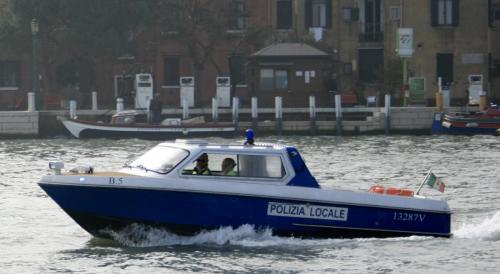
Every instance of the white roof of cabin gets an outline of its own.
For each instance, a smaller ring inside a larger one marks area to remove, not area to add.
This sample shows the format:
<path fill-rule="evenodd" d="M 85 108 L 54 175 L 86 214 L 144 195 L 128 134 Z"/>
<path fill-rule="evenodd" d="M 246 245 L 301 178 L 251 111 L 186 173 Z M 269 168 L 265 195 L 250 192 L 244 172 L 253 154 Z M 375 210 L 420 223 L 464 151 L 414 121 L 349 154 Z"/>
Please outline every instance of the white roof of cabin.
<path fill-rule="evenodd" d="M 189 150 L 207 149 L 224 150 L 230 151 L 235 150 L 243 150 L 266 151 L 273 152 L 282 151 L 286 146 L 281 145 L 277 144 L 267 143 L 257 143 L 253 145 L 235 144 L 211 144 L 205 140 L 185 139 L 178 139 L 173 142 L 164 142 L 159 145 L 172 146 L 182 148 Z"/>

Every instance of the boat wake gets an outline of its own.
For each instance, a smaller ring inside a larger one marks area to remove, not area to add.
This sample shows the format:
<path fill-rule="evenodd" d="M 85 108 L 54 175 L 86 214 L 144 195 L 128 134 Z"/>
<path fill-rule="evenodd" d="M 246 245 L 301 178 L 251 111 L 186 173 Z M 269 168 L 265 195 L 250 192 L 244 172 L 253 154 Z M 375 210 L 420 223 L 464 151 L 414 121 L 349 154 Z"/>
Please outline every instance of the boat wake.
<path fill-rule="evenodd" d="M 216 230 L 204 231 L 192 236 L 183 236 L 175 234 L 163 229 L 137 224 L 133 224 L 120 231 L 104 231 L 108 234 L 116 241 L 125 246 L 134 247 L 151 247 L 181 245 L 231 245 L 251 247 L 288 246 L 301 246 L 308 245 L 312 246 L 336 244 L 347 241 L 344 239 L 305 240 L 300 238 L 272 236 L 272 229 L 256 230 L 253 225 L 243 225 L 237 228 L 227 227 L 222 227 Z"/>
<path fill-rule="evenodd" d="M 473 239 L 487 240 L 494 241 L 500 241 L 500 211 L 498 211 L 491 217 L 486 219 L 480 223 L 476 224 L 464 224 L 457 230 L 453 232 L 454 237 L 458 238 Z"/>

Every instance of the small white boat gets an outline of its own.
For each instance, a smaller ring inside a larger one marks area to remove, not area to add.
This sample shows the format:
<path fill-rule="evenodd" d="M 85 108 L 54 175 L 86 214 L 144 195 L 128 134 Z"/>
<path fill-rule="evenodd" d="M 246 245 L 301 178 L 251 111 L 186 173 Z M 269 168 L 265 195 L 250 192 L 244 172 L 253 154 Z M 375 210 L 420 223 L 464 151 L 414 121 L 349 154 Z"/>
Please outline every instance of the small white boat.
<path fill-rule="evenodd" d="M 130 111 L 114 114 L 110 123 L 106 123 L 80 120 L 78 119 L 70 119 L 63 117 L 59 118 L 67 130 L 76 138 L 133 138 L 156 139 L 171 139 L 181 137 L 223 136 L 230 136 L 235 133 L 236 127 L 231 123 L 208 123 L 201 119 L 195 120 L 192 122 L 181 121 L 180 119 L 165 119 L 164 123 L 158 125 L 154 125 L 145 123 L 136 123 L 135 117 L 138 113 Z"/>
<path fill-rule="evenodd" d="M 414 195 L 412 191 L 385 191 L 378 186 L 372 191 L 352 191 L 337 189 L 323 189 L 309 171 L 298 151 L 295 147 L 269 144 L 257 145 L 212 145 L 205 142 L 192 140 L 178 140 L 160 144 L 117 172 L 96 172 L 98 166 L 79 174 L 60 174 L 64 164 L 58 160 L 49 164 L 56 174 L 44 176 L 39 183 L 42 189 L 85 230 L 98 237 L 109 237 L 109 229 L 116 231 L 134 223 L 166 228 L 174 233 L 191 235 L 201 231 L 227 226 L 235 228 L 245 224 L 253 225 L 256 229 L 271 228 L 275 235 L 314 237 L 385 237 L 418 235 L 450 237 L 451 211 L 446 201 L 436 200 Z M 234 164 L 233 173 L 226 175 L 221 165 L 229 157 Z M 207 166 L 211 172 L 197 172 L 199 163 L 206 160 Z"/>

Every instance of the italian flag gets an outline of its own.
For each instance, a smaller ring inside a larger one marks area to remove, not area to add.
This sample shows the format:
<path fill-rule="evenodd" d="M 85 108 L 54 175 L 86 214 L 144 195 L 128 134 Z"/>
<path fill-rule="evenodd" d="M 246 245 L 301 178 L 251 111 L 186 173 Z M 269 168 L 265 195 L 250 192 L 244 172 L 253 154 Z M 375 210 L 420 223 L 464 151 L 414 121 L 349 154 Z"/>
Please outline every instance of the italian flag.
<path fill-rule="evenodd" d="M 426 184 L 430 186 L 432 188 L 434 188 L 440 191 L 440 192 L 444 192 L 445 188 L 445 184 L 443 182 L 440 178 L 436 176 L 431 172 L 427 178 L 426 180 Z"/>

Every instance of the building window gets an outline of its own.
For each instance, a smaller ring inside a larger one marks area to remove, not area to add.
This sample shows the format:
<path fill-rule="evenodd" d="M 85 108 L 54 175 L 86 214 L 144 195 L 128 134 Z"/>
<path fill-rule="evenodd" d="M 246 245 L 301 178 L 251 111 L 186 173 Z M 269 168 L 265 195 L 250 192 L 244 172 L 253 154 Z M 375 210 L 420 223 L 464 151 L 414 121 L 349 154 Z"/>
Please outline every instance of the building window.
<path fill-rule="evenodd" d="M 179 57 L 171 56 L 164 58 L 164 66 L 163 81 L 163 85 L 166 86 L 178 86 L 179 84 Z"/>
<path fill-rule="evenodd" d="M 309 29 L 310 27 L 314 27 L 331 28 L 331 0 L 306 0 L 305 5 L 305 17 L 306 29 Z"/>
<path fill-rule="evenodd" d="M 390 20 L 395 21 L 399 21 L 401 17 L 401 13 L 400 6 L 390 6 L 389 9 L 389 15 Z"/>
<path fill-rule="evenodd" d="M 246 57 L 242 56 L 231 56 L 229 59 L 230 74 L 231 80 L 231 84 L 234 85 L 242 85 L 246 84 L 246 64 L 247 60 Z"/>
<path fill-rule="evenodd" d="M 287 89 L 288 87 L 288 75 L 286 70 L 276 70 L 275 73 L 275 88 L 280 89 Z"/>
<path fill-rule="evenodd" d="M 492 60 L 491 71 L 490 73 L 491 77 L 500 77 L 500 59 L 498 60 Z"/>
<path fill-rule="evenodd" d="M 431 22 L 433 26 L 458 26 L 458 18 L 459 4 L 458 0 L 431 0 Z"/>
<path fill-rule="evenodd" d="M 383 10 L 382 8 L 383 6 L 381 0 L 363 0 L 361 8 L 361 27 L 359 35 L 360 42 L 382 42 L 384 37 L 383 38 L 384 25 L 382 21 Z"/>
<path fill-rule="evenodd" d="M 437 67 L 436 78 L 442 77 L 442 85 L 444 86 L 448 86 L 454 81 L 453 72 L 453 58 L 454 60 L 453 54 L 449 53 L 437 53 L 436 58 Z"/>
<path fill-rule="evenodd" d="M 231 11 L 232 9 L 231 15 L 229 19 L 229 30 L 243 30 L 245 27 L 245 8 L 244 1 L 242 0 L 233 0 L 231 3 Z"/>
<path fill-rule="evenodd" d="M 384 63 L 384 54 L 382 49 L 360 49 L 358 55 L 359 53 L 359 64 L 358 68 L 359 76 L 359 82 L 367 84 L 379 83 L 383 81 Z"/>
<path fill-rule="evenodd" d="M 357 8 L 343 8 L 343 17 L 344 21 L 348 22 L 357 21 L 359 20 L 359 9 Z"/>
<path fill-rule="evenodd" d="M 452 1 L 450 0 L 442 0 L 438 1 L 438 24 L 441 25 L 451 25 L 452 23 Z"/>
<path fill-rule="evenodd" d="M 313 0 L 312 3 L 312 27 L 325 27 L 326 25 L 326 5 L 325 1 L 321 0 Z"/>
<path fill-rule="evenodd" d="M 293 13 L 292 6 L 292 0 L 277 0 L 276 14 L 277 22 L 277 29 L 280 30 L 287 30 L 292 28 L 293 21 L 292 18 Z"/>
<path fill-rule="evenodd" d="M 4 61 L 0 60 L 0 88 L 18 88 L 20 85 L 20 63 L 17 61 Z"/>
<path fill-rule="evenodd" d="M 287 89 L 288 87 L 288 71 L 284 70 L 265 69 L 261 69 L 260 72 L 260 86 L 262 90 L 283 89 Z"/>
<path fill-rule="evenodd" d="M 497 27 L 500 26 L 500 6 L 491 6 L 491 4 L 490 3 L 490 8 L 491 10 L 489 16 L 489 25 L 490 27 L 493 26 Z"/>

